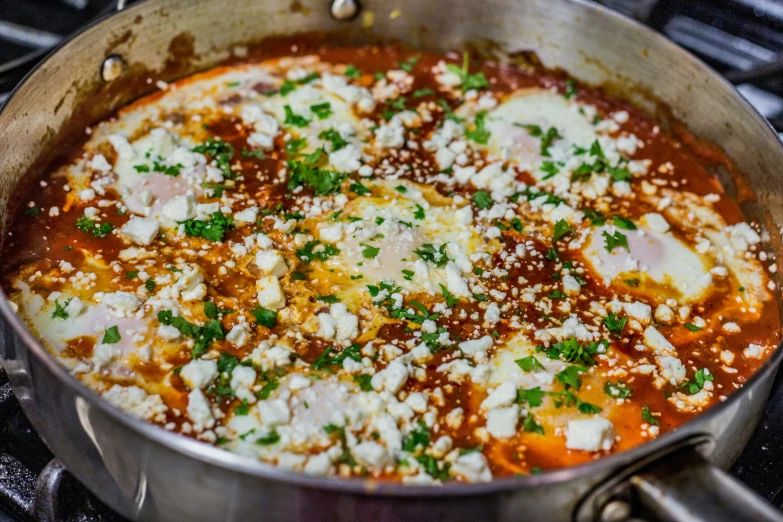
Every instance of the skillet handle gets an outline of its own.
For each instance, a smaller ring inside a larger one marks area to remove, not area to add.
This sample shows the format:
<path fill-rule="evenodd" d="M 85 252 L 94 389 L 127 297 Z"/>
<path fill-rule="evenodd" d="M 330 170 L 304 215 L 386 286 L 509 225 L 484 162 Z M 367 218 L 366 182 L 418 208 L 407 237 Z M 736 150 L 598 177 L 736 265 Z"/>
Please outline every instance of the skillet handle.
<path fill-rule="evenodd" d="M 590 493 L 578 508 L 574 518 L 578 522 L 722 522 L 756 521 L 761 522 L 783 522 L 783 514 L 749 488 L 709 461 L 698 450 L 699 442 L 689 441 L 674 450 L 641 463 L 613 478 Z"/>
<path fill-rule="evenodd" d="M 783 514 L 745 485 L 706 459 L 691 447 L 662 460 L 642 472 L 631 477 L 630 482 L 640 506 L 655 520 L 670 522 L 706 522 L 751 520 L 761 522 L 783 522 Z"/>

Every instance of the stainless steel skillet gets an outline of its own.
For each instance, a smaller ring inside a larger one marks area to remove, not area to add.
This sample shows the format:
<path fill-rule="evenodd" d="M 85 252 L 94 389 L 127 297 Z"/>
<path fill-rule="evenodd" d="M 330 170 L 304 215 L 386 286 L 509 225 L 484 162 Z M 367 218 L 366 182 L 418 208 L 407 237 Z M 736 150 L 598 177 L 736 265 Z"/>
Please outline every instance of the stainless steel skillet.
<path fill-rule="evenodd" d="M 59 144 L 83 130 L 78 126 L 94 121 L 153 88 L 146 78 L 169 80 L 216 64 L 229 57 L 235 45 L 271 36 L 313 31 L 339 31 L 343 39 L 358 43 L 386 38 L 433 50 L 456 50 L 468 42 L 492 41 L 499 51 L 534 50 L 546 66 L 563 68 L 584 81 L 619 85 L 639 103 L 654 111 L 653 99 L 660 100 L 699 137 L 716 142 L 733 160 L 757 198 L 742 205 L 747 214 L 765 224 L 769 247 L 776 256 L 780 246 L 778 225 L 783 223 L 783 149 L 775 133 L 726 82 L 681 49 L 639 25 L 587 3 L 573 0 L 393 1 L 366 0 L 360 7 L 350 0 L 261 1 L 257 0 L 148 0 L 96 23 L 58 49 L 21 84 L 0 114 L 0 214 L 4 231 L 13 199 L 33 167 L 52 157 Z M 646 517 L 673 520 L 780 520 L 781 516 L 720 470 L 737 457 L 758 421 L 783 352 L 779 348 L 749 382 L 727 400 L 681 428 L 647 444 L 593 463 L 536 476 L 505 479 L 482 485 L 425 488 L 308 477 L 289 473 L 177 436 L 119 412 L 78 382 L 48 354 L 1 298 L 3 338 L 1 356 L 25 412 L 50 447 L 85 485 L 127 518 L 151 520 L 401 520 L 405 519 L 482 520 L 624 520 L 629 510 Z M 730 194 L 739 192 L 731 176 L 721 177 Z"/>

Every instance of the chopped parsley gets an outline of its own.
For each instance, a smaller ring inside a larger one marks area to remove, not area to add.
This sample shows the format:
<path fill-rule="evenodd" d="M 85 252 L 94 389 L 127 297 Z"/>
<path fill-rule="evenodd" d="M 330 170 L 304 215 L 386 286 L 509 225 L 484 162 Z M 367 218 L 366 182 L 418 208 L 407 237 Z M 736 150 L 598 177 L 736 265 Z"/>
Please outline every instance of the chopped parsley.
<path fill-rule="evenodd" d="M 286 153 L 290 156 L 294 156 L 299 154 L 299 152 L 307 146 L 307 138 L 292 138 L 285 143 L 285 149 Z"/>
<path fill-rule="evenodd" d="M 353 65 L 351 64 L 350 64 L 346 66 L 344 73 L 345 76 L 352 79 L 359 79 L 361 76 L 361 71 Z"/>
<path fill-rule="evenodd" d="M 115 344 L 121 340 L 121 337 L 119 331 L 118 326 L 115 325 L 105 330 L 103 338 L 101 342 L 103 344 Z"/>
<path fill-rule="evenodd" d="M 323 103 L 310 106 L 310 110 L 315 114 L 318 119 L 325 119 L 329 117 L 332 113 L 331 105 L 328 101 Z"/>
<path fill-rule="evenodd" d="M 461 301 L 449 292 L 449 291 L 443 284 L 439 284 L 443 295 L 446 301 L 448 307 L 453 307 Z"/>
<path fill-rule="evenodd" d="M 330 129 L 323 131 L 318 135 L 319 139 L 331 142 L 333 152 L 341 149 L 349 144 L 349 142 L 343 138 L 341 134 L 334 129 Z"/>
<path fill-rule="evenodd" d="M 325 261 L 330 257 L 339 253 L 339 249 L 330 244 L 323 245 L 320 240 L 312 240 L 305 243 L 303 247 L 295 251 L 296 256 L 307 265 L 313 261 Z"/>
<path fill-rule="evenodd" d="M 609 331 L 619 335 L 619 333 L 623 331 L 628 321 L 627 317 L 620 318 L 617 314 L 613 313 L 608 313 L 603 319 L 602 321 L 604 325 Z"/>
<path fill-rule="evenodd" d="M 544 131 L 539 125 L 514 123 L 515 126 L 523 128 L 527 130 L 530 136 L 540 138 L 540 154 L 544 157 L 550 157 L 549 148 L 555 140 L 563 138 L 555 127 L 551 127 Z"/>
<path fill-rule="evenodd" d="M 601 233 L 605 240 L 605 248 L 608 252 L 612 252 L 615 248 L 620 247 L 625 248 L 629 252 L 631 252 L 627 243 L 627 237 L 619 231 L 615 231 L 614 235 L 610 235 L 606 230 Z"/>
<path fill-rule="evenodd" d="M 131 280 L 135 278 L 139 275 L 139 271 L 137 270 L 133 271 L 128 271 L 125 273 L 125 277 L 127 280 Z"/>
<path fill-rule="evenodd" d="M 279 381 L 273 378 L 265 383 L 261 388 L 256 394 L 257 399 L 265 400 L 268 399 L 272 392 L 279 387 Z"/>
<path fill-rule="evenodd" d="M 193 151 L 211 156 L 227 178 L 232 178 L 233 174 L 230 167 L 230 163 L 233 158 L 235 150 L 233 146 L 219 138 L 216 141 L 213 137 L 209 137 L 206 142 L 194 147 Z"/>
<path fill-rule="evenodd" d="M 652 413 L 647 405 L 643 405 L 641 413 L 641 417 L 643 421 L 647 422 L 648 424 L 657 426 L 659 423 L 658 419 L 654 417 Z"/>
<path fill-rule="evenodd" d="M 310 124 L 310 120 L 306 119 L 304 116 L 293 113 L 293 111 L 290 105 L 285 105 L 284 108 L 285 116 L 284 125 L 299 127 L 299 128 L 306 127 Z"/>
<path fill-rule="evenodd" d="M 335 348 L 331 346 L 326 348 L 312 364 L 312 368 L 316 370 L 326 370 L 334 373 L 328 366 L 338 365 L 341 367 L 344 360 L 349 358 L 357 362 L 361 362 L 360 346 L 357 344 L 353 344 L 332 357 Z"/>
<path fill-rule="evenodd" d="M 637 228 L 635 224 L 630 220 L 619 215 L 615 214 L 613 217 L 613 221 L 614 225 L 621 229 L 628 230 L 636 230 Z"/>
<path fill-rule="evenodd" d="M 41 212 L 41 208 L 39 207 L 30 207 L 24 211 L 24 215 L 26 216 L 33 217 L 38 216 Z"/>
<path fill-rule="evenodd" d="M 540 406 L 543 402 L 543 398 L 546 392 L 543 392 L 539 386 L 531 389 L 526 389 L 519 387 L 517 393 L 516 403 L 523 404 L 527 403 L 531 408 Z"/>
<path fill-rule="evenodd" d="M 206 353 L 213 341 L 226 339 L 221 323 L 215 319 L 207 321 L 204 326 L 199 326 L 191 323 L 179 316 L 175 317 L 170 310 L 160 310 L 157 315 L 158 320 L 161 324 L 177 328 L 182 334 L 195 340 L 195 344 L 190 353 L 194 359 Z"/>
<path fill-rule="evenodd" d="M 491 133 L 486 128 L 485 123 L 485 119 L 487 115 L 487 111 L 483 110 L 476 113 L 474 124 L 474 128 L 466 132 L 465 134 L 468 139 L 480 144 L 487 144 Z"/>
<path fill-rule="evenodd" d="M 425 448 L 428 446 L 431 439 L 431 433 L 428 427 L 423 421 L 419 420 L 417 427 L 410 432 L 409 435 L 404 438 L 402 448 L 403 450 L 411 453 L 415 452 L 418 447 Z"/>
<path fill-rule="evenodd" d="M 472 200 L 475 205 L 480 209 L 486 209 L 492 206 L 492 199 L 490 195 L 487 191 L 480 190 L 475 192 L 472 196 Z"/>
<path fill-rule="evenodd" d="M 412 57 L 405 61 L 399 63 L 399 68 L 408 73 L 412 72 L 415 66 L 420 60 L 421 56 L 417 55 Z"/>
<path fill-rule="evenodd" d="M 354 381 L 362 391 L 372 392 L 373 388 L 371 384 L 371 376 L 364 374 L 356 374 L 352 376 Z"/>
<path fill-rule="evenodd" d="M 227 232 L 233 225 L 233 218 L 230 216 L 225 216 L 220 212 L 214 212 L 211 216 L 211 220 L 207 221 L 194 219 L 183 222 L 185 234 L 194 237 L 200 237 L 215 242 L 219 242 L 223 240 Z"/>
<path fill-rule="evenodd" d="M 148 292 L 153 292 L 156 286 L 154 279 L 148 279 L 144 284 L 145 287 Z"/>
<path fill-rule="evenodd" d="M 355 193 L 359 196 L 363 196 L 369 194 L 371 194 L 371 190 L 365 186 L 359 181 L 350 184 L 349 189 Z"/>
<path fill-rule="evenodd" d="M 429 88 L 424 88 L 426 89 L 415 90 L 412 95 L 413 98 L 420 98 L 428 96 L 435 95 L 435 91 Z"/>
<path fill-rule="evenodd" d="M 446 243 L 442 244 L 437 250 L 433 244 L 426 243 L 413 252 L 422 259 L 431 263 L 439 267 L 445 266 L 450 260 L 446 253 Z"/>
<path fill-rule="evenodd" d="M 316 295 L 316 300 L 330 304 L 333 304 L 339 302 L 340 300 L 337 296 L 333 295 Z"/>
<path fill-rule="evenodd" d="M 684 325 L 689 331 L 693 332 L 697 332 L 702 330 L 704 328 L 695 325 L 691 323 L 685 323 Z"/>
<path fill-rule="evenodd" d="M 267 328 L 273 328 L 277 325 L 278 315 L 276 311 L 265 308 L 260 306 L 257 306 L 250 310 L 256 321 L 256 323 Z"/>
<path fill-rule="evenodd" d="M 633 389 L 624 382 L 619 380 L 617 383 L 613 383 L 607 380 L 604 386 L 604 392 L 611 397 L 616 398 L 621 398 L 623 399 L 632 397 L 633 393 Z"/>
<path fill-rule="evenodd" d="M 568 234 L 573 234 L 574 230 L 565 220 L 561 219 L 556 223 L 554 227 L 554 231 L 553 242 L 557 241 L 563 237 Z"/>
<path fill-rule="evenodd" d="M 53 312 L 51 317 L 53 318 L 64 319 L 62 320 L 68 319 L 69 315 L 65 310 L 65 307 L 70 303 L 71 299 L 66 300 L 62 306 L 56 298 L 55 301 L 55 309 Z"/>
<path fill-rule="evenodd" d="M 693 381 L 684 382 L 681 386 L 681 388 L 687 388 L 688 392 L 692 395 L 698 393 L 704 386 L 705 382 L 710 381 L 710 382 L 714 381 L 714 376 L 706 369 L 702 369 L 695 372 Z"/>
<path fill-rule="evenodd" d="M 566 362 L 579 363 L 588 366 L 595 364 L 593 356 L 606 351 L 606 341 L 596 342 L 592 342 L 586 345 L 581 345 L 577 339 L 573 338 L 552 344 L 549 348 L 542 346 L 537 346 L 536 351 L 546 353 L 549 359 L 556 360 L 562 360 Z"/>
<path fill-rule="evenodd" d="M 287 189 L 292 190 L 303 185 L 310 186 L 314 191 L 316 195 L 323 195 L 338 192 L 341 184 L 347 178 L 347 174 L 320 168 L 316 165 L 325 154 L 324 148 L 320 148 L 300 160 L 288 159 L 287 168 L 290 174 Z"/>
<path fill-rule="evenodd" d="M 76 227 L 83 232 L 89 233 L 98 238 L 105 238 L 114 228 L 112 224 L 108 222 L 104 222 L 100 224 L 97 223 L 93 220 L 85 216 L 81 216 L 76 223 Z"/>
<path fill-rule="evenodd" d="M 546 370 L 539 360 L 534 356 L 528 356 L 526 357 L 513 361 L 524 371 L 527 372 L 533 371 L 535 369 Z"/>
<path fill-rule="evenodd" d="M 271 430 L 268 434 L 257 439 L 254 443 L 261 445 L 269 445 L 277 443 L 280 439 L 280 435 L 278 434 L 276 430 Z"/>
<path fill-rule="evenodd" d="M 581 387 L 582 381 L 578 374 L 588 371 L 586 367 L 579 365 L 568 366 L 556 375 L 558 381 L 565 385 L 566 389 L 572 388 L 578 391 Z"/>
<path fill-rule="evenodd" d="M 363 247 L 362 252 L 362 256 L 367 259 L 374 259 L 380 253 L 380 248 L 365 244 L 364 242 L 359 244 Z"/>
<path fill-rule="evenodd" d="M 575 80 L 571 79 L 565 80 L 565 85 L 564 98 L 569 99 L 577 94 L 576 84 Z"/>
<path fill-rule="evenodd" d="M 489 83 L 484 74 L 480 72 L 471 74 L 469 72 L 469 57 L 468 53 L 463 53 L 463 63 L 461 68 L 453 64 L 447 64 L 446 69 L 460 77 L 461 82 L 460 86 L 462 91 L 475 90 L 481 90 L 489 87 Z"/>

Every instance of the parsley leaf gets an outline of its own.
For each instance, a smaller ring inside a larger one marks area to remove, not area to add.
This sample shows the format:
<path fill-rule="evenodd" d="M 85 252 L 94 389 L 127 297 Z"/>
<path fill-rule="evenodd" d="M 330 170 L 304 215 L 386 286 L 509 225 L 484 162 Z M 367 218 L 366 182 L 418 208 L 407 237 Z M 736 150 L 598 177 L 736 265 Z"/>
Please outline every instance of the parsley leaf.
<path fill-rule="evenodd" d="M 543 392 L 539 386 L 531 389 L 525 389 L 520 387 L 517 392 L 517 397 L 516 402 L 520 404 L 527 403 L 531 408 L 541 406 L 545 392 Z"/>
<path fill-rule="evenodd" d="M 76 223 L 76 227 L 84 232 L 89 233 L 96 237 L 101 238 L 106 237 L 115 228 L 108 222 L 102 222 L 100 225 L 93 220 L 85 216 L 81 216 Z"/>
<path fill-rule="evenodd" d="M 578 374 L 588 371 L 586 367 L 578 365 L 567 366 L 567 367 L 556 375 L 557 380 L 565 385 L 566 389 L 571 388 L 578 390 L 581 388 L 582 381 Z"/>
<path fill-rule="evenodd" d="M 343 361 L 347 358 L 349 358 L 357 362 L 361 361 L 360 347 L 358 344 L 354 344 L 344 349 L 335 356 L 329 356 L 334 352 L 334 347 L 331 346 L 326 348 L 312 364 L 312 368 L 318 370 L 326 369 L 334 373 L 327 367 L 334 365 L 342 366 Z"/>
<path fill-rule="evenodd" d="M 230 168 L 230 163 L 233 158 L 235 150 L 233 146 L 219 138 L 216 141 L 213 137 L 209 137 L 206 142 L 193 148 L 193 151 L 211 156 L 215 161 L 217 165 L 223 172 L 225 176 L 231 178 L 233 174 Z"/>
<path fill-rule="evenodd" d="M 652 413 L 647 405 L 643 405 L 641 415 L 642 420 L 648 423 L 648 424 L 657 426 L 659 423 L 658 419 L 654 417 Z"/>
<path fill-rule="evenodd" d="M 351 64 L 350 64 L 346 66 L 344 73 L 345 76 L 352 79 L 359 79 L 361 76 L 361 71 L 353 65 Z"/>
<path fill-rule="evenodd" d="M 553 242 L 557 241 L 563 237 L 568 234 L 573 234 L 574 230 L 565 220 L 561 219 L 555 224 L 554 229 L 554 233 Z"/>
<path fill-rule="evenodd" d="M 329 129 L 324 131 L 323 131 L 318 135 L 319 139 L 331 142 L 332 146 L 332 152 L 339 150 L 349 144 L 349 142 L 343 138 L 341 134 L 334 129 Z"/>
<path fill-rule="evenodd" d="M 475 192 L 472 196 L 473 203 L 480 209 L 486 209 L 492 206 L 492 199 L 490 195 L 487 191 L 480 190 Z"/>
<path fill-rule="evenodd" d="M 311 123 L 304 116 L 295 114 L 289 105 L 284 105 L 285 116 L 284 125 L 299 127 L 306 127 Z"/>
<path fill-rule="evenodd" d="M 692 395 L 699 392 L 704 386 L 705 382 L 710 381 L 710 382 L 714 381 L 714 377 L 706 368 L 696 371 L 693 381 L 684 382 L 681 386 L 683 388 L 687 388 L 689 393 Z"/>
<path fill-rule="evenodd" d="M 452 307 L 461 302 L 461 300 L 452 295 L 448 290 L 443 284 L 439 284 L 448 307 Z"/>
<path fill-rule="evenodd" d="M 276 430 L 272 430 L 266 435 L 261 437 L 255 441 L 256 444 L 263 445 L 269 445 L 277 443 L 280 439 L 280 435 L 278 434 Z"/>
<path fill-rule="evenodd" d="M 185 234 L 189 236 L 200 237 L 215 242 L 219 242 L 223 240 L 224 236 L 233 225 L 233 218 L 230 216 L 225 216 L 220 212 L 216 212 L 211 215 L 211 219 L 208 221 L 194 219 L 183 222 Z"/>
<path fill-rule="evenodd" d="M 616 398 L 623 398 L 623 399 L 632 397 L 633 393 L 633 389 L 622 381 L 618 381 L 617 383 L 613 383 L 610 381 L 606 381 L 604 388 L 604 392 L 611 397 Z"/>
<path fill-rule="evenodd" d="M 630 230 L 636 230 L 637 228 L 635 224 L 630 220 L 619 215 L 615 214 L 613 217 L 613 221 L 614 225 L 621 229 Z"/>
<path fill-rule="evenodd" d="M 625 327 L 628 321 L 627 317 L 620 318 L 617 314 L 613 313 L 609 313 L 604 317 L 602 321 L 606 328 L 611 332 L 619 334 Z"/>
<path fill-rule="evenodd" d="M 296 256 L 304 263 L 308 264 L 315 260 L 318 261 L 324 261 L 330 257 L 339 253 L 339 249 L 330 244 L 322 245 L 321 240 L 312 240 L 305 243 L 303 247 L 295 251 Z"/>
<path fill-rule="evenodd" d="M 359 181 L 350 184 L 349 189 L 355 193 L 360 196 L 371 194 L 371 190 L 369 189 L 360 182 Z"/>
<path fill-rule="evenodd" d="M 399 68 L 409 73 L 413 70 L 415 66 L 420 60 L 421 56 L 417 55 L 412 57 L 405 61 L 399 63 Z"/>
<path fill-rule="evenodd" d="M 474 128 L 466 132 L 465 134 L 467 138 L 480 144 L 487 144 L 491 133 L 486 128 L 485 123 L 485 119 L 487 115 L 487 111 L 483 110 L 476 113 L 474 124 Z"/>
<path fill-rule="evenodd" d="M 63 320 L 68 319 L 69 315 L 65 310 L 65 307 L 70 303 L 71 299 L 66 300 L 62 306 L 56 298 L 55 300 L 55 309 L 52 314 L 51 318 L 58 318 Z"/>
<path fill-rule="evenodd" d="M 426 89 L 422 89 L 414 91 L 412 95 L 413 98 L 419 98 L 428 96 L 436 94 L 433 90 L 429 88 L 424 88 Z"/>
<path fill-rule="evenodd" d="M 359 386 L 362 391 L 372 392 L 373 388 L 371 384 L 371 376 L 364 374 L 353 374 L 353 379 Z"/>
<path fill-rule="evenodd" d="M 449 71 L 460 77 L 461 83 L 461 90 L 463 91 L 484 89 L 489 87 L 489 83 L 484 74 L 480 72 L 471 74 L 469 72 L 469 57 L 468 53 L 463 53 L 463 64 L 461 68 L 453 64 L 447 64 L 446 66 Z"/>
<path fill-rule="evenodd" d="M 310 106 L 310 110 L 320 119 L 325 119 L 329 117 L 332 113 L 331 103 L 327 102 Z"/>
<path fill-rule="evenodd" d="M 364 247 L 362 251 L 362 256 L 367 259 L 374 259 L 380 253 L 380 248 L 371 246 L 364 243 L 360 243 L 360 246 Z"/>
<path fill-rule="evenodd" d="M 254 316 L 256 323 L 267 328 L 273 328 L 277 325 L 278 315 L 276 311 L 265 308 L 260 306 L 257 306 L 250 310 Z"/>
<path fill-rule="evenodd" d="M 601 233 L 605 240 L 605 248 L 608 252 L 612 252 L 617 246 L 624 248 L 629 252 L 631 252 L 627 243 L 627 237 L 623 234 L 617 230 L 613 235 L 608 234 L 608 232 L 604 231 Z"/>
<path fill-rule="evenodd" d="M 290 174 L 287 189 L 292 190 L 301 185 L 306 185 L 312 187 L 316 195 L 324 195 L 339 191 L 339 188 L 343 181 L 347 178 L 347 174 L 320 168 L 316 166 L 321 157 L 325 152 L 323 148 L 320 148 L 311 154 L 306 156 L 301 160 L 296 160 L 290 159 L 287 163 L 287 168 Z"/>
<path fill-rule="evenodd" d="M 514 361 L 524 372 L 529 372 L 535 369 L 539 369 L 545 371 L 545 368 L 536 357 L 532 356 L 528 356 Z"/>
<path fill-rule="evenodd" d="M 450 260 L 446 253 L 446 243 L 442 244 L 437 250 L 433 244 L 426 243 L 414 251 L 414 253 L 424 260 L 434 264 L 438 267 L 441 267 L 447 264 Z"/>
<path fill-rule="evenodd" d="M 691 323 L 685 323 L 684 325 L 689 331 L 693 332 L 697 332 L 702 330 L 704 328 L 702 328 Z"/>
<path fill-rule="evenodd" d="M 105 330 L 104 335 L 102 340 L 102 344 L 115 344 L 121 340 L 121 337 L 117 326 L 115 325 Z"/>

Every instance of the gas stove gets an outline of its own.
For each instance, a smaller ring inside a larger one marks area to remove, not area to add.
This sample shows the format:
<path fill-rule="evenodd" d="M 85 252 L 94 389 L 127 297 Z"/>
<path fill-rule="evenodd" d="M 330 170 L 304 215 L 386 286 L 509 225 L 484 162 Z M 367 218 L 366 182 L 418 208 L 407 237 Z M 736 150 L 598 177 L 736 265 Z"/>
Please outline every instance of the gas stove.
<path fill-rule="evenodd" d="M 769 0 L 599 0 L 601 4 L 643 22 L 700 57 L 735 84 L 748 101 L 779 130 L 783 132 L 783 2 Z M 72 477 L 36 434 L 22 412 L 0 368 L 0 522 L 12 521 L 53 520 L 73 522 L 124 521 Z M 47 52 L 74 31 L 114 7 L 120 0 L 0 0 L 0 106 L 10 91 Z M 733 474 L 779 508 L 783 508 L 783 375 L 779 375 L 763 418 L 745 450 L 731 470 Z"/>

